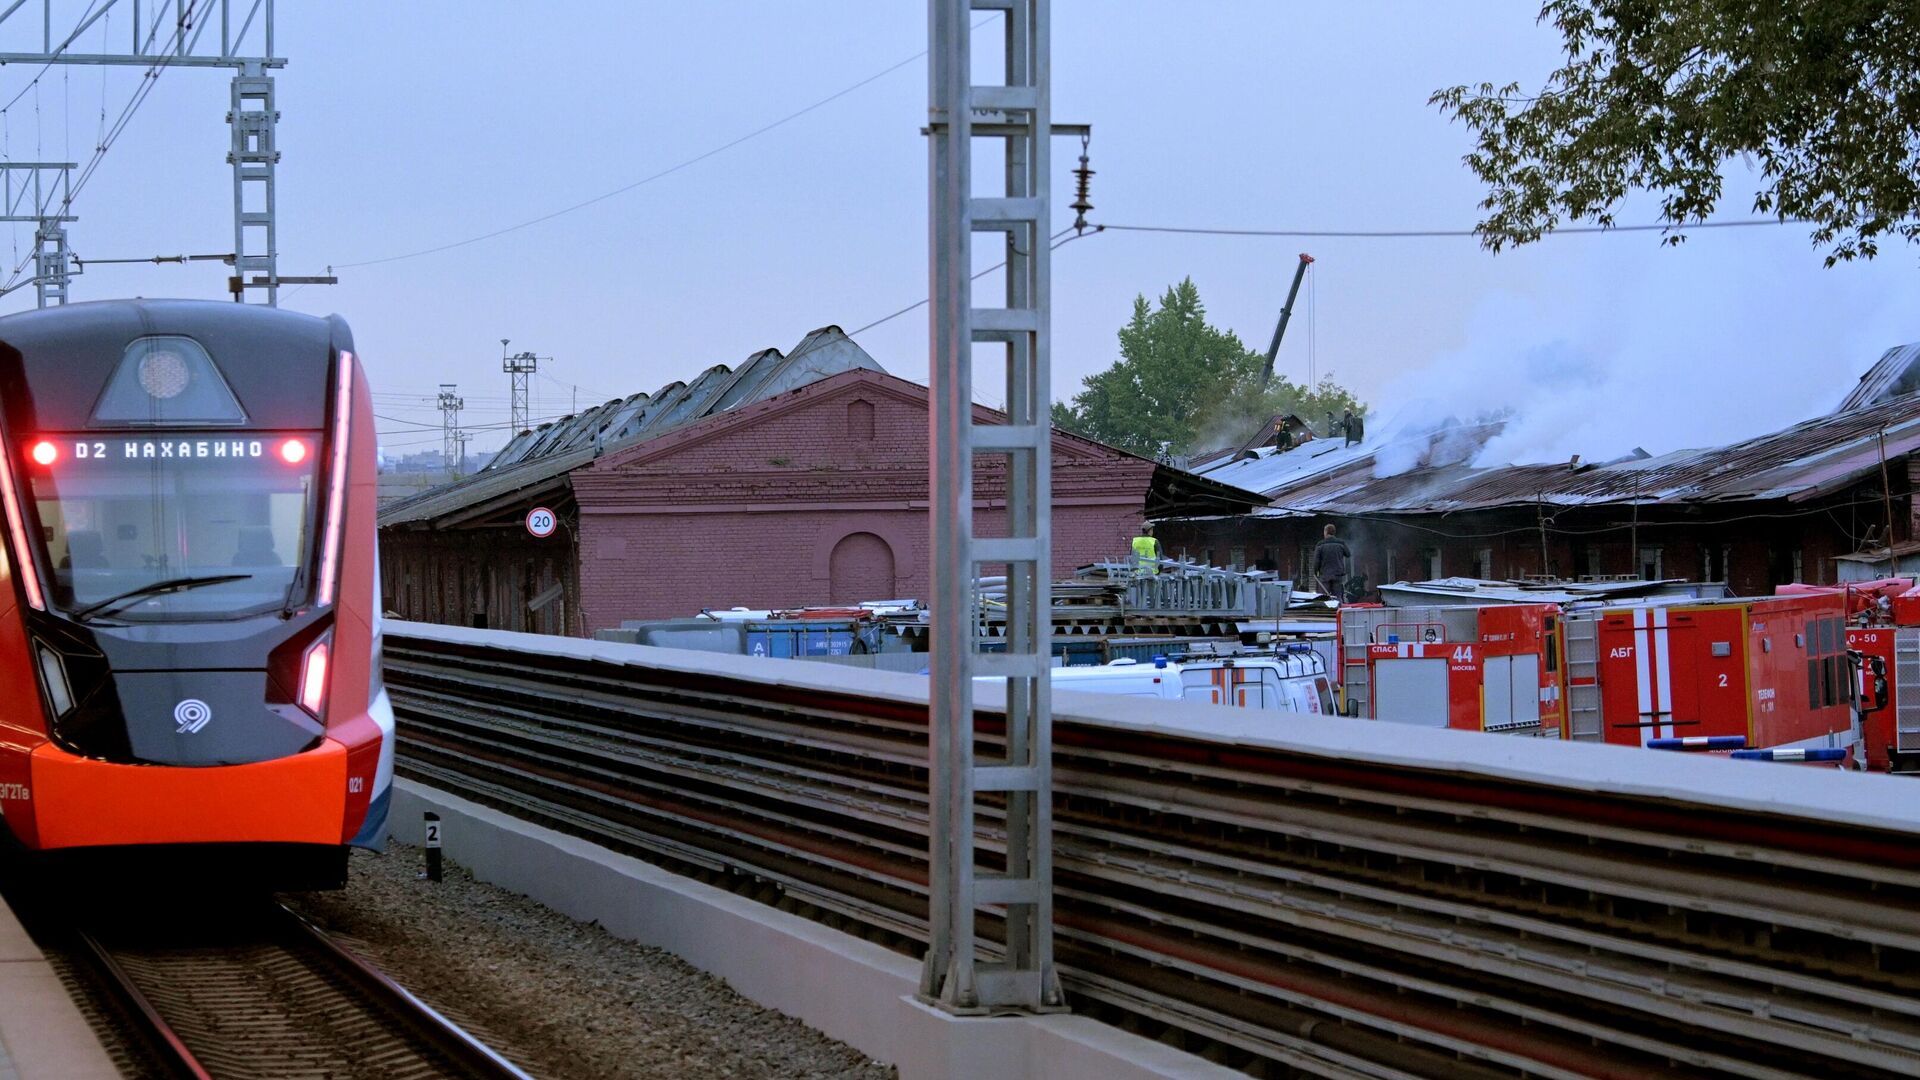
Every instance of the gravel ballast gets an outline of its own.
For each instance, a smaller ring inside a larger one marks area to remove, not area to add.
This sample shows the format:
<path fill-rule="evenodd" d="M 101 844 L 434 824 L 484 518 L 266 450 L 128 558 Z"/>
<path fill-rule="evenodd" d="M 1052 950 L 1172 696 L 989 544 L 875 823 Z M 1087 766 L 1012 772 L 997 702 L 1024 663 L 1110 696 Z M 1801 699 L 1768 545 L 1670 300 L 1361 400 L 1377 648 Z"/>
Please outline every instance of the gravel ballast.
<path fill-rule="evenodd" d="M 786 1015 L 751 1002 L 724 983 L 664 951 L 613 937 L 596 924 L 577 923 L 522 896 L 478 881 L 449 861 L 442 883 L 423 881 L 421 850 L 395 843 L 385 855 L 355 851 L 346 890 L 289 897 L 294 906 L 424 1000 L 541 1080 L 604 1080 L 667 1077 L 893 1077 L 894 1071 Z"/>

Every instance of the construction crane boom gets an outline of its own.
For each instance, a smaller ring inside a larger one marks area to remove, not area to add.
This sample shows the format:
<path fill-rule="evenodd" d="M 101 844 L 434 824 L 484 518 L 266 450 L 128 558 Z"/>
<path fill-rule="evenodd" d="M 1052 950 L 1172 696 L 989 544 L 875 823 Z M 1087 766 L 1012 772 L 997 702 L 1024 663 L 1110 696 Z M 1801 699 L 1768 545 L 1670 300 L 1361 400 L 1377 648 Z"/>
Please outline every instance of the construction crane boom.
<path fill-rule="evenodd" d="M 1307 268 L 1314 262 L 1313 256 L 1302 252 L 1286 300 L 1281 310 L 1273 338 L 1265 357 L 1261 385 L 1263 389 L 1270 384 L 1278 351 L 1290 320 L 1294 304 Z"/>

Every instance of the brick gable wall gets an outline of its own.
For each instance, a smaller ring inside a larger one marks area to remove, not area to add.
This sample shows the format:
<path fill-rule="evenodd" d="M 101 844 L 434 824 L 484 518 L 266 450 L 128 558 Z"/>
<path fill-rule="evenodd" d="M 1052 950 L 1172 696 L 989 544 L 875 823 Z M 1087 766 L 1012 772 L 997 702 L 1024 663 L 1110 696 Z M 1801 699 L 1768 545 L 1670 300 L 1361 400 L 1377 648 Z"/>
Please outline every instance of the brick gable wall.
<path fill-rule="evenodd" d="M 891 552 L 896 595 L 923 598 L 929 593 L 925 389 L 875 372 L 853 372 L 604 458 L 573 476 L 580 512 L 582 606 L 587 630 L 616 626 L 624 619 L 688 616 L 708 606 L 785 607 L 833 603 L 832 552 L 849 534 L 866 531 L 886 542 L 884 548 L 863 539 L 842 552 Z M 1054 445 L 1054 576 L 1090 561 L 1122 555 L 1140 527 L 1154 463 L 1059 435 Z M 976 534 L 1004 534 L 1004 466 L 987 458 L 976 468 Z"/>

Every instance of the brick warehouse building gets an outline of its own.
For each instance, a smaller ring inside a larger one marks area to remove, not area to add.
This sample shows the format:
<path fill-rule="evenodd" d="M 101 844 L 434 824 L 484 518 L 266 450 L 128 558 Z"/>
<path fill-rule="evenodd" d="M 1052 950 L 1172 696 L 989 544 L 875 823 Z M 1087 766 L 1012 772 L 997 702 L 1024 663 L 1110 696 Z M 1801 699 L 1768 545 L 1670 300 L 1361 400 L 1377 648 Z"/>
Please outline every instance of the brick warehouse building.
<path fill-rule="evenodd" d="M 787 358 L 770 349 L 734 370 L 715 367 L 685 387 L 637 397 L 679 400 L 622 423 L 616 402 L 514 440 L 488 468 L 460 482 L 393 505 L 380 515 L 384 600 L 389 610 L 409 619 L 581 635 L 631 619 L 683 616 L 716 606 L 790 607 L 927 595 L 928 587 L 927 388 L 885 373 L 835 327 L 814 332 Z M 1054 571 L 1062 577 L 1086 562 L 1121 556 L 1148 517 L 1245 512 L 1259 501 L 1256 496 L 1057 430 L 1052 449 Z M 1005 464 L 983 457 L 975 473 L 976 533 L 990 536 L 1004 519 Z M 556 510 L 563 524 L 548 540 L 534 540 L 524 528 L 525 514 L 538 505 Z M 768 382 L 752 369 L 783 364 L 784 378 Z M 975 422 L 993 422 L 999 414 L 977 405 Z"/>
<path fill-rule="evenodd" d="M 1830 583 L 1869 556 L 1853 577 L 1873 573 L 1871 551 L 1884 551 L 1889 517 L 1896 544 L 1920 538 L 1920 393 L 1920 344 L 1890 350 L 1834 413 L 1728 446 L 1603 462 L 1475 468 L 1467 464 L 1499 429 L 1497 424 L 1466 425 L 1348 447 L 1335 440 L 1315 440 L 1287 451 L 1263 449 L 1205 469 L 1207 477 L 1263 493 L 1270 503 L 1250 513 L 1156 522 L 1165 549 L 1228 565 L 1268 565 L 1308 586 L 1306 560 L 1325 523 L 1335 523 L 1354 548 L 1358 568 L 1372 584 L 1454 577 L 1511 580 L 1540 575 L 1565 578 L 1623 575 L 1725 582 L 1734 594 L 1762 594 L 1791 581 Z"/>

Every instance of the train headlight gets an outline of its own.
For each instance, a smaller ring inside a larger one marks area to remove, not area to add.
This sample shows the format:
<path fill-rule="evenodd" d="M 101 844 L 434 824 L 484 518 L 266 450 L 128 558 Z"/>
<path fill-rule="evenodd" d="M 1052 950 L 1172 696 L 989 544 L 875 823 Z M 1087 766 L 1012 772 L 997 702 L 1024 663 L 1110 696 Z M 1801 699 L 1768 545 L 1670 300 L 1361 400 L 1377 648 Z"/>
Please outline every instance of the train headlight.
<path fill-rule="evenodd" d="M 309 647 L 301 660 L 298 704 L 317 719 L 321 718 L 325 703 L 330 660 L 330 634 L 322 637 Z"/>
<path fill-rule="evenodd" d="M 43 684 L 54 716 L 62 716 L 72 708 L 73 702 L 71 690 L 67 680 L 63 662 L 57 653 L 41 645 L 38 649 L 38 662 Z"/>
<path fill-rule="evenodd" d="M 164 400 L 174 398 L 187 388 L 191 376 L 186 361 L 175 352 L 154 350 L 143 357 L 138 364 L 138 378 L 141 386 L 152 398 Z"/>

